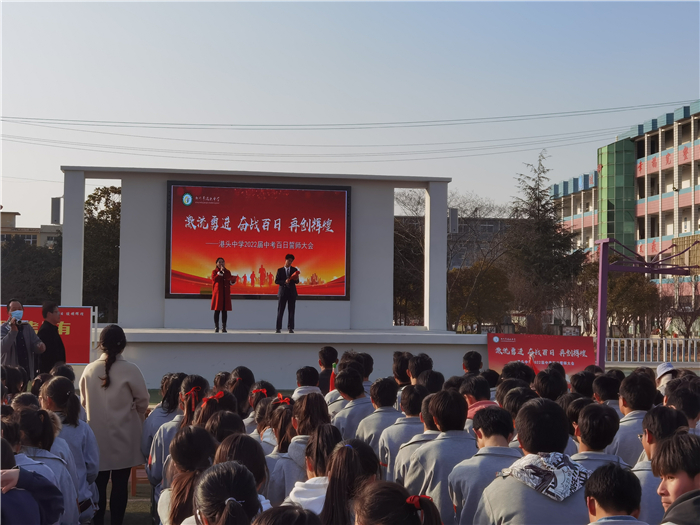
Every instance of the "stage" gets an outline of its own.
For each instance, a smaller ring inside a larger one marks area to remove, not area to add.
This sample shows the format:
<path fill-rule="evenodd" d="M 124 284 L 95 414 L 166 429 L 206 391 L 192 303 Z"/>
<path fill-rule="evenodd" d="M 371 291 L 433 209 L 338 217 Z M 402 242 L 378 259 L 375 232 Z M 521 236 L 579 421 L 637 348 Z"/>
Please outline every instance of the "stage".
<path fill-rule="evenodd" d="M 197 329 L 125 328 L 128 343 L 124 353 L 125 358 L 137 364 L 143 373 L 149 388 L 159 388 L 161 377 L 167 372 L 182 372 L 201 375 L 212 381 L 217 371 L 230 371 L 237 366 L 243 365 L 252 369 L 257 379 L 266 379 L 279 388 L 292 389 L 296 387 L 296 370 L 306 365 L 318 367 L 318 350 L 326 344 L 335 347 L 340 353 L 350 350 L 372 354 L 375 364 L 370 380 L 392 375 L 392 356 L 395 351 L 407 351 L 415 354 L 423 352 L 429 354 L 434 362 L 434 369 L 444 374 L 446 379 L 454 375 L 462 375 L 462 356 L 469 350 L 479 351 L 483 357 L 484 367 L 487 367 L 486 335 L 465 335 L 444 331 L 427 330 L 423 327 L 395 327 L 385 330 L 338 330 L 318 331 L 300 330 L 291 335 L 285 331 L 277 335 L 272 328 L 266 331 L 229 329 L 228 333 L 214 333 L 213 328 L 209 330 Z"/>

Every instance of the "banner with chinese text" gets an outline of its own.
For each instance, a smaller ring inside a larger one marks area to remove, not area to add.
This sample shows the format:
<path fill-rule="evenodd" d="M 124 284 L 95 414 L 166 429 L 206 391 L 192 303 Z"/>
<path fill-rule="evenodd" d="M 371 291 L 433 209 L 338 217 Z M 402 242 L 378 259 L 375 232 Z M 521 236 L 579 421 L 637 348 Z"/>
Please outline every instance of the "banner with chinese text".
<path fill-rule="evenodd" d="M 488 334 L 487 338 L 488 360 L 489 358 L 488 368 L 501 372 L 504 365 L 512 361 L 520 361 L 528 364 L 530 355 L 538 369 L 542 370 L 551 362 L 558 362 L 563 365 L 568 376 L 584 370 L 586 366 L 595 364 L 595 352 L 594 341 L 592 337 L 575 336 L 559 336 L 516 334 Z"/>
<path fill-rule="evenodd" d="M 90 360 L 91 334 L 91 306 L 75 307 L 58 306 L 61 316 L 58 326 L 58 332 L 66 349 L 66 363 L 71 364 L 88 364 Z M 43 323 L 42 306 L 26 305 L 24 309 L 22 321 L 26 321 L 37 332 Z M 2 311 L 6 313 L 6 305 L 1 305 Z"/>
<path fill-rule="evenodd" d="M 274 282 L 276 270 L 284 265 L 286 253 L 295 255 L 294 266 L 300 269 L 300 281 L 296 289 L 301 296 L 332 298 L 347 298 L 348 216 L 349 188 L 283 187 L 244 187 L 237 185 L 169 182 L 168 280 L 166 284 L 166 297 L 189 297 L 210 296 L 212 292 L 211 274 L 219 257 L 223 257 L 236 282 L 231 288 L 231 297 L 242 296 L 276 297 L 279 288 Z"/>

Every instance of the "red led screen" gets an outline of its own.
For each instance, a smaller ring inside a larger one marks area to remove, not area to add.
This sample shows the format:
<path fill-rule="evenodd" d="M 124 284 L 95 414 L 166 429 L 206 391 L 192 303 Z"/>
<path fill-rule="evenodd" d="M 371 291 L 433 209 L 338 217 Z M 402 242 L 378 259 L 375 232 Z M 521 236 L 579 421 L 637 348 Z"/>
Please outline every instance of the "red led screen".
<path fill-rule="evenodd" d="M 212 296 L 211 274 L 219 257 L 224 257 L 227 267 L 237 279 L 231 290 L 232 297 L 241 296 L 276 297 L 278 287 L 274 283 L 275 271 L 284 265 L 285 255 L 291 252 L 295 257 L 294 266 L 300 269 L 300 282 L 297 289 L 300 296 L 332 298 L 347 298 L 348 214 L 349 188 L 276 187 L 246 187 L 226 185 L 196 185 L 172 181 L 169 185 L 169 208 L 168 271 L 165 297 L 197 297 Z"/>

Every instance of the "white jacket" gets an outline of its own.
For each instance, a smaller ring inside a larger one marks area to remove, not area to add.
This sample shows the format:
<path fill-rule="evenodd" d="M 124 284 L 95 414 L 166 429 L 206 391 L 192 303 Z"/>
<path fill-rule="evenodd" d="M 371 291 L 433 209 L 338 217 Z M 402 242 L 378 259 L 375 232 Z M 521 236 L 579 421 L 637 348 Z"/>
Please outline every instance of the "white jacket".
<path fill-rule="evenodd" d="M 294 503 L 298 504 L 305 509 L 310 510 L 319 516 L 324 506 L 328 484 L 328 477 L 317 477 L 304 481 L 297 482 L 287 498 L 282 504 L 287 505 Z"/>

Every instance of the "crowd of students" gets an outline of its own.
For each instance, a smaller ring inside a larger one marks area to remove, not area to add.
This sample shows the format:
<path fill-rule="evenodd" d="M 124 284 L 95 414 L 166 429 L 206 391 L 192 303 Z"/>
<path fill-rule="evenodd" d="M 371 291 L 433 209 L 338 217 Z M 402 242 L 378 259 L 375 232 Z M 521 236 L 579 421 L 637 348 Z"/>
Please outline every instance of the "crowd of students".
<path fill-rule="evenodd" d="M 393 377 L 370 380 L 374 365 L 371 355 L 349 351 L 341 356 L 330 346 L 319 351 L 319 368 L 304 366 L 297 371 L 297 390 L 288 398 L 245 366 L 217 374 L 211 386 L 207 378 L 183 373 L 166 373 L 161 383 L 162 400 L 147 416 L 148 392 L 138 367 L 122 358 L 127 339 L 119 326 L 111 325 L 101 333 L 102 358 L 88 366 L 80 379 L 80 398 L 76 392 L 71 367 L 59 364 L 48 377 L 37 377 L 28 393 L 20 371 L 3 368 L 2 447 L 2 524 L 105 523 L 107 481 L 113 481 L 109 502 L 112 524 L 121 525 L 125 515 L 129 468 L 144 463 L 153 490 L 152 519 L 163 525 L 440 525 L 671 524 L 700 524 L 700 378 L 692 371 L 663 364 L 656 369 L 640 368 L 626 376 L 618 370 L 603 371 L 593 366 L 569 377 L 558 362 L 539 372 L 521 362 L 509 362 L 500 373 L 482 369 L 481 354 L 469 351 L 462 360 L 462 373 L 445 379 L 427 354 L 394 353 Z"/>

